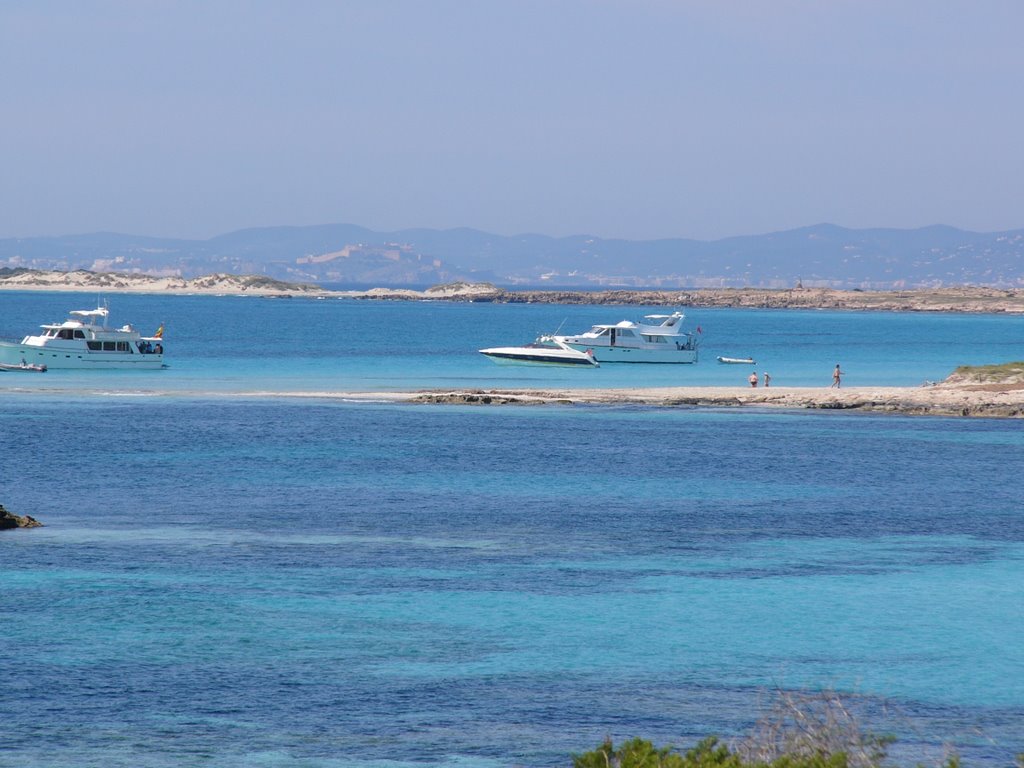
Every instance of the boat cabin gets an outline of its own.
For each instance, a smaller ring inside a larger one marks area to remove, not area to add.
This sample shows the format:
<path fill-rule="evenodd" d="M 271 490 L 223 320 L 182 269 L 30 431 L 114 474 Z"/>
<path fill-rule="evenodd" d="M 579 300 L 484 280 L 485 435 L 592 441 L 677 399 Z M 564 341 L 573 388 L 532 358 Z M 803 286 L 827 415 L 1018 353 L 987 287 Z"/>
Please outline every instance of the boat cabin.
<path fill-rule="evenodd" d="M 22 345 L 43 347 L 50 346 L 52 342 L 63 341 L 79 342 L 76 346 L 92 353 L 119 353 L 123 355 L 141 354 L 146 355 L 159 355 L 163 353 L 162 341 L 161 337 L 142 337 L 129 323 L 120 328 L 109 328 L 104 324 L 109 314 L 108 308 L 102 307 L 92 310 L 73 310 L 69 312 L 69 318 L 62 323 L 42 325 L 43 333 L 37 336 L 28 336 L 23 340 Z"/>

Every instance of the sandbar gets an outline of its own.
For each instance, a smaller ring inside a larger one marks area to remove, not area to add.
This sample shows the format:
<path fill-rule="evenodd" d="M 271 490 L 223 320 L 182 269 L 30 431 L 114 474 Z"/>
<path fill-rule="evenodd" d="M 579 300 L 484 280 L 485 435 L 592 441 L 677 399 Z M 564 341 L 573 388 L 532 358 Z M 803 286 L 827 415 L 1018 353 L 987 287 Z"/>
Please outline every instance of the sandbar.
<path fill-rule="evenodd" d="M 1024 384 L 940 384 L 919 387 L 853 387 L 845 388 L 777 387 L 762 388 L 720 387 L 685 387 L 598 389 L 473 389 L 421 390 L 413 392 L 316 392 L 284 393 L 284 396 L 341 399 L 362 401 L 473 405 L 636 405 L 656 407 L 756 407 L 797 410 L 836 410 L 882 412 L 919 415 L 1024 418 Z"/>
<path fill-rule="evenodd" d="M 504 388 L 464 388 L 374 391 L 340 391 L 332 390 L 218 391 L 179 393 L 207 398 L 256 399 L 270 398 L 331 400 L 356 403 L 493 406 L 638 406 L 654 408 L 759 408 L 783 410 L 855 411 L 916 415 L 1001 418 L 1024 418 L 1024 381 L 994 383 L 944 382 L 916 387 L 880 386 L 845 387 L 838 389 L 819 387 L 697 387 L 508 389 Z M 39 394 L 38 390 L 16 388 L 2 391 L 5 395 L 24 396 Z M 174 396 L 174 392 L 136 391 L 133 397 Z"/>

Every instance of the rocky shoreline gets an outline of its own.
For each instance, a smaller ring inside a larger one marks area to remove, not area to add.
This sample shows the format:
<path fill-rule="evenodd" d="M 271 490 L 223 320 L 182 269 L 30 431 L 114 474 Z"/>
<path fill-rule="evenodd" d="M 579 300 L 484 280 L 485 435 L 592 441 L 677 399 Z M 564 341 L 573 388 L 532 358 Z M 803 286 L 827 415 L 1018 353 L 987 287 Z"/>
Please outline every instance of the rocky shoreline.
<path fill-rule="evenodd" d="M 308 297 L 317 298 L 343 298 L 374 301 L 465 301 L 474 302 L 663 306 L 667 307 L 781 309 L 983 313 L 1024 313 L 1024 290 L 968 286 L 914 289 L 891 291 L 844 290 L 800 287 L 781 289 L 747 288 L 647 290 L 520 290 L 499 288 L 489 283 L 456 282 L 418 290 L 380 287 L 364 291 L 328 291 L 316 285 L 284 282 L 253 275 L 216 274 L 192 279 L 131 274 L 80 271 L 60 272 L 19 269 L 0 272 L 0 290 L 99 291 L 106 293 L 136 293 L 245 295 L 272 298 Z"/>
<path fill-rule="evenodd" d="M 834 410 L 879 412 L 915 415 L 1002 418 L 1024 418 L 1024 385 L 979 385 L 957 386 L 941 384 L 927 387 L 859 387 L 839 390 L 831 389 L 789 387 L 749 389 L 734 387 L 687 387 L 638 389 L 524 390 L 482 389 L 420 392 L 401 398 L 412 402 L 430 404 L 491 405 L 638 405 L 656 407 L 762 407 L 799 410 Z"/>
<path fill-rule="evenodd" d="M 704 289 L 661 291 L 643 291 L 639 290 L 587 292 L 545 291 L 500 291 L 493 301 L 510 303 L 611 304 L 691 307 L 695 308 L 822 309 L 838 310 L 982 313 L 1024 313 L 1024 291 L 1008 290 L 980 287 L 957 287 L 893 291 L 842 290 L 813 288 L 775 289 L 744 288 L 740 289 Z"/>
<path fill-rule="evenodd" d="M 727 289 L 557 291 L 500 289 L 486 283 L 462 286 L 440 286 L 423 292 L 376 289 L 352 297 L 366 299 L 419 300 L 430 299 L 467 300 L 476 302 L 611 305 L 667 306 L 711 308 L 792 309 L 980 313 L 1024 313 L 1024 291 L 969 286 L 888 291 L 842 290 L 818 288 L 768 289 L 757 288 Z"/>
<path fill-rule="evenodd" d="M 845 388 L 813 387 L 677 387 L 610 389 L 583 388 L 561 389 L 478 389 L 423 390 L 415 392 L 297 392 L 284 395 L 290 397 L 341 399 L 349 401 L 488 406 L 521 405 L 596 405 L 666 407 L 756 407 L 799 410 L 865 411 L 915 415 L 1002 418 L 1024 418 L 1024 361 L 1000 365 L 959 368 L 943 382 L 917 387 L 855 387 Z"/>
<path fill-rule="evenodd" d="M 859 387 L 847 388 L 773 387 L 769 388 L 711 387 L 640 388 L 632 389 L 514 390 L 493 389 L 483 390 L 421 392 L 409 397 L 410 401 L 422 403 L 483 405 L 596 404 L 637 405 L 664 407 L 694 406 L 709 407 L 764 407 L 811 410 L 853 410 L 921 415 L 1005 418 L 1024 418 L 1024 362 L 986 366 L 965 366 L 957 369 L 944 382 L 918 387 Z"/>

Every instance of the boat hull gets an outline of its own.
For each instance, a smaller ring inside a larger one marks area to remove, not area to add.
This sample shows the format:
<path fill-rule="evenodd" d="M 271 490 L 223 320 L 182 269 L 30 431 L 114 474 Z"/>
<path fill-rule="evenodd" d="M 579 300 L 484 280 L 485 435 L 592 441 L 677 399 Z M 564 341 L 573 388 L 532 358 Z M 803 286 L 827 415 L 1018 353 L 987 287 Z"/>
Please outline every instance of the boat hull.
<path fill-rule="evenodd" d="M 692 364 L 698 362 L 698 353 L 696 349 L 651 349 L 621 346 L 596 346 L 592 344 L 586 344 L 566 342 L 571 347 L 579 351 L 593 350 L 593 355 L 598 362 L 605 363 L 644 363 L 667 364 Z"/>
<path fill-rule="evenodd" d="M 510 347 L 506 348 L 494 348 L 478 350 L 484 355 L 496 362 L 505 363 L 537 363 L 553 365 L 580 367 L 595 367 L 598 363 L 588 355 L 568 350 L 556 349 L 547 350 L 524 347 Z"/>
<path fill-rule="evenodd" d="M 64 345 L 50 344 L 39 346 L 8 342 L 0 342 L 0 363 L 11 365 L 20 365 L 23 361 L 30 365 L 45 365 L 49 370 L 60 369 L 130 369 L 134 370 L 151 369 L 160 369 L 163 365 L 163 355 L 155 353 L 143 354 L 137 353 L 90 351 L 84 343 L 78 344 L 72 342 Z"/>

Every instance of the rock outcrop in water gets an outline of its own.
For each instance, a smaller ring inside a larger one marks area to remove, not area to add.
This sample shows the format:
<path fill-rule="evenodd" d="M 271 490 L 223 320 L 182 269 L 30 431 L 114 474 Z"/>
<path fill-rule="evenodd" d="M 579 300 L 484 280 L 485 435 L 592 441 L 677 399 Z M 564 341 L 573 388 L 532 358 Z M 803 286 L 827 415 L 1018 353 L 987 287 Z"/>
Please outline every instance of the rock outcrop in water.
<path fill-rule="evenodd" d="M 24 528 L 41 527 L 43 524 L 31 516 L 21 516 L 13 514 L 0 505 L 0 530 L 4 530 L 18 528 Z"/>

